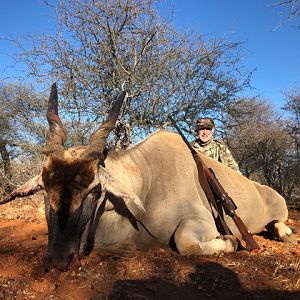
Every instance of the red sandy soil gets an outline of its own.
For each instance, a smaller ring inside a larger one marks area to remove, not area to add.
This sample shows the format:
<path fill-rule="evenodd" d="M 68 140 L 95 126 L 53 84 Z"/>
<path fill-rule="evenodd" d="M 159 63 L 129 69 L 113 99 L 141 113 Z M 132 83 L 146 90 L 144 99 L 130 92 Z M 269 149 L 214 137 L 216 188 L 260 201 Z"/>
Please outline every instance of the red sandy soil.
<path fill-rule="evenodd" d="M 117 253 L 98 251 L 92 252 L 90 256 L 81 260 L 82 265 L 79 270 L 63 272 L 53 270 L 45 274 L 43 264 L 47 248 L 47 229 L 43 214 L 43 209 L 41 201 L 35 197 L 30 200 L 18 200 L 0 207 L 0 299 L 39 299 L 63 299 L 67 300 L 78 299 L 160 299 L 185 299 L 275 299 L 300 299 L 300 245 L 286 244 L 276 241 L 272 241 L 265 237 L 256 235 L 254 237 L 261 247 L 263 251 L 257 255 L 243 250 L 232 254 L 222 254 L 218 256 L 198 256 L 184 257 L 168 249 L 153 249 L 146 252 L 131 252 Z M 300 212 L 292 211 L 287 223 L 293 230 L 297 239 L 300 240 Z"/>

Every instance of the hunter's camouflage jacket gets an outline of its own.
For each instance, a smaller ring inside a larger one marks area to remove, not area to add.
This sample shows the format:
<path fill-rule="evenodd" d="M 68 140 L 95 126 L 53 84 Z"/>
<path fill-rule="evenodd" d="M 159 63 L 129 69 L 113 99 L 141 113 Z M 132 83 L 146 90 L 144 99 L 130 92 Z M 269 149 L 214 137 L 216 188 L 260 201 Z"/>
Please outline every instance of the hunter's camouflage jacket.
<path fill-rule="evenodd" d="M 237 171 L 239 171 L 239 168 L 237 163 L 234 159 L 230 151 L 227 146 L 223 141 L 217 140 L 212 139 L 209 143 L 205 145 L 201 145 L 199 139 L 198 139 L 191 143 L 191 144 L 194 149 L 207 156 L 219 161 L 220 162 L 224 164 Z"/>

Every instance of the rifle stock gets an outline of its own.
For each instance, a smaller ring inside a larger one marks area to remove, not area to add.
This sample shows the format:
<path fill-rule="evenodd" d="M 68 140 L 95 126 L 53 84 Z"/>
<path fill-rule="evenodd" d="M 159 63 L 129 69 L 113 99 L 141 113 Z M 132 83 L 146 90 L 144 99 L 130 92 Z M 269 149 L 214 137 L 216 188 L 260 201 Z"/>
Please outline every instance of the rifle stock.
<path fill-rule="evenodd" d="M 197 152 L 191 145 L 187 140 L 176 123 L 171 116 L 168 116 L 174 126 L 191 152 L 195 161 L 198 171 L 198 178 L 201 185 L 207 197 L 218 212 L 222 226 L 226 234 L 231 234 L 229 229 L 225 221 L 221 218 L 220 213 L 216 204 L 215 199 L 215 195 L 221 203 L 221 204 L 226 214 L 230 216 L 233 220 L 236 226 L 240 232 L 244 241 L 245 241 L 247 249 L 253 252 L 258 252 L 260 249 L 258 245 L 242 220 L 237 215 L 235 211 L 237 208 L 234 202 L 228 195 L 213 173 L 205 164 L 200 157 Z"/>
<path fill-rule="evenodd" d="M 235 213 L 233 217 L 232 215 L 232 218 L 236 226 L 239 230 L 242 236 L 242 237 L 246 244 L 246 249 L 248 250 L 256 253 L 259 252 L 260 248 L 254 239 L 252 235 L 248 230 L 246 226 L 239 216 L 238 217 Z"/>

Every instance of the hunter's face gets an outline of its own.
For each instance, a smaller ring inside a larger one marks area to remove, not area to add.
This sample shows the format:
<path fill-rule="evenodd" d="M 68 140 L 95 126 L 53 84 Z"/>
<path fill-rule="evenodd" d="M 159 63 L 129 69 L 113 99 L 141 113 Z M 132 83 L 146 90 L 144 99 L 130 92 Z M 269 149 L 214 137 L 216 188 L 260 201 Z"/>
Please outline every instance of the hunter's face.
<path fill-rule="evenodd" d="M 202 143 L 205 143 L 211 140 L 214 133 L 214 129 L 205 128 L 198 130 L 198 137 Z"/>

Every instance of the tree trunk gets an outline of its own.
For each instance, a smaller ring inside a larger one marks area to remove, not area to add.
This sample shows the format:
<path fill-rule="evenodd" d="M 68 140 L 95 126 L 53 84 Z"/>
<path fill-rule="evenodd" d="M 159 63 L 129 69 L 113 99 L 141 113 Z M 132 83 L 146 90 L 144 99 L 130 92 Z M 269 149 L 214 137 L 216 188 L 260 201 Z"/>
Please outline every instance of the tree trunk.
<path fill-rule="evenodd" d="M 6 181 L 10 181 L 11 177 L 12 177 L 11 172 L 11 167 L 10 169 L 11 164 L 10 163 L 10 159 L 9 154 L 7 150 L 7 144 L 5 140 L 3 140 L 0 136 L 0 153 L 2 161 L 5 178 L 4 183 L 3 189 L 4 187 L 5 192 L 10 192 L 11 189 L 9 184 L 5 184 Z"/>

